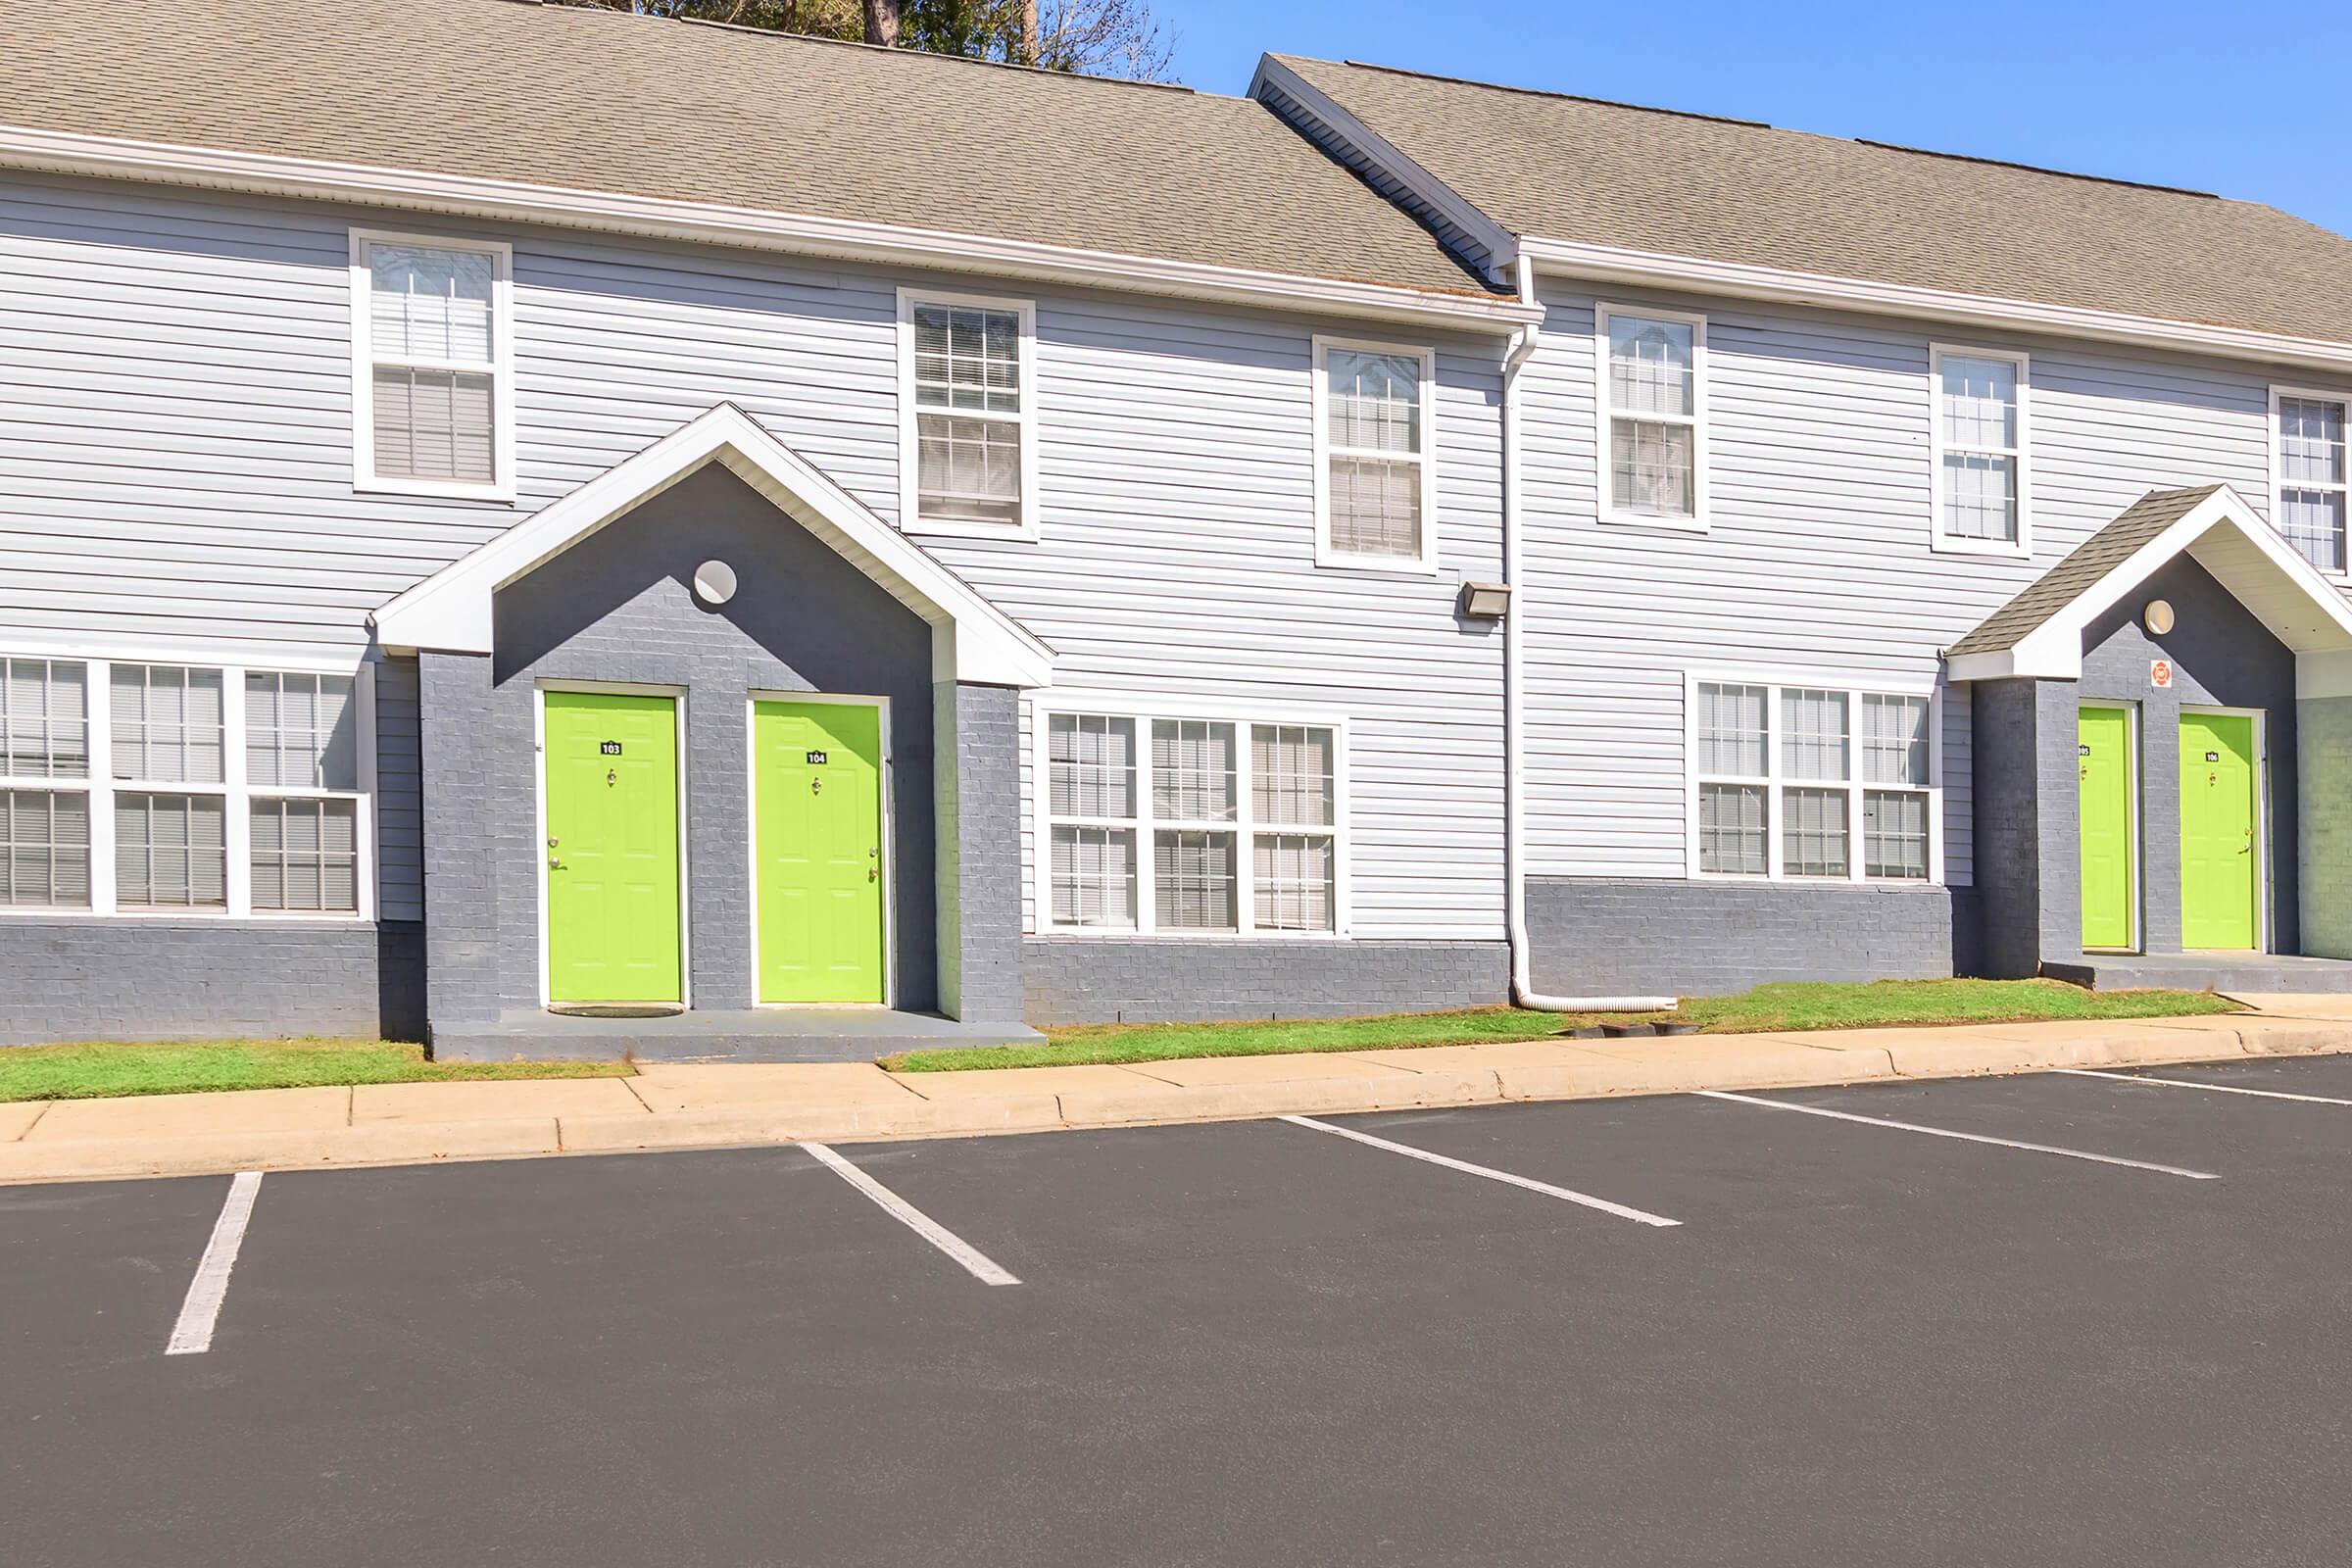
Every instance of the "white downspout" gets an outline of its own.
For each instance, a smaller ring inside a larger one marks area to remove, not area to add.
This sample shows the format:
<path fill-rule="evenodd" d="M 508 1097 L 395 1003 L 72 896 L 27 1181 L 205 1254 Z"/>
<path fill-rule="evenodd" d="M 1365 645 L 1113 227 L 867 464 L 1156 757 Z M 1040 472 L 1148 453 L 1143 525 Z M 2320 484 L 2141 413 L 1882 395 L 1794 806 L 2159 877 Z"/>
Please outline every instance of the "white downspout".
<path fill-rule="evenodd" d="M 1520 629 L 1527 612 L 1526 588 L 1520 564 L 1520 403 L 1517 384 L 1520 371 L 1540 341 L 1540 324 L 1530 321 L 1515 332 L 1504 363 L 1501 411 L 1502 430 L 1502 576 L 1510 591 L 1504 621 L 1505 875 L 1507 939 L 1510 951 L 1511 1000 L 1522 1008 L 1556 1012 L 1671 1010 L 1680 999 L 1660 996 L 1560 997 L 1535 993 L 1531 976 L 1531 950 L 1525 919 L 1524 777 L 1524 725 Z M 1526 304 L 1537 304 L 1533 260 L 1523 252 L 1516 260 L 1519 298 Z"/>

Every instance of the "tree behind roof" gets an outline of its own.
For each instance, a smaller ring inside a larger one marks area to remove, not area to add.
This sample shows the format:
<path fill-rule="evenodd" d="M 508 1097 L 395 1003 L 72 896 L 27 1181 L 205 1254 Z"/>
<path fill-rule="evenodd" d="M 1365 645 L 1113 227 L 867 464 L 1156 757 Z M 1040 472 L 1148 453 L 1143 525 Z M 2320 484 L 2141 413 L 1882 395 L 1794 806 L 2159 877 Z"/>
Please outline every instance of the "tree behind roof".
<path fill-rule="evenodd" d="M 602 8 L 845 40 L 859 40 L 1050 70 L 1152 81 L 1173 81 L 1172 47 L 1150 12 L 1148 0 L 587 0 Z"/>

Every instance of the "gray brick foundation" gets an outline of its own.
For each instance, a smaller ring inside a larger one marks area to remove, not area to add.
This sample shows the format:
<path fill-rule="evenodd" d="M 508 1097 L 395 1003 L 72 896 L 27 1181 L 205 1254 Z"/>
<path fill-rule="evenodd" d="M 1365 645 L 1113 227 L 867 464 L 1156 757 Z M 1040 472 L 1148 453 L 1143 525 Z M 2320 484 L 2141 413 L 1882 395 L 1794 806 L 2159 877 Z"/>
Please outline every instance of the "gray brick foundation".
<path fill-rule="evenodd" d="M 1852 887 L 1668 879 L 1532 877 L 1526 890 L 1532 977 L 1539 992 L 1555 995 L 1727 995 L 1774 981 L 1947 977 L 1975 960 L 1976 903 L 1971 890 L 1868 885 Z"/>
<path fill-rule="evenodd" d="M 1039 1027 L 1078 1023 L 1351 1016 L 1396 1011 L 1444 1009 L 1496 1004 L 1508 998 L 1508 950 L 1502 942 L 1356 941 L 1345 942 L 1031 938 L 1019 944 L 1028 1020 Z"/>
<path fill-rule="evenodd" d="M 422 1028 L 422 931 L 415 922 L 238 922 L 142 917 L 111 920 L 6 919 L 0 929 L 0 1044 L 78 1040 L 157 1040 L 308 1035 L 418 1039 Z"/>

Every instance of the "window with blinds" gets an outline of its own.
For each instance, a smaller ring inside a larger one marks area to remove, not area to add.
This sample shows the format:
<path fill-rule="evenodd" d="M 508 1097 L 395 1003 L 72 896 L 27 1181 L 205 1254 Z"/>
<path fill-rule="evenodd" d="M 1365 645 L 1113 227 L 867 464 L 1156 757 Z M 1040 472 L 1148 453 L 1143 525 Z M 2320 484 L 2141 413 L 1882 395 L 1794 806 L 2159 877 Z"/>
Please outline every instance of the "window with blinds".
<path fill-rule="evenodd" d="M 1182 933 L 1336 932 L 1340 924 L 1339 880 L 1344 830 L 1339 820 L 1339 740 L 1334 728 L 1227 719 L 1052 712 L 1043 718 L 1049 850 L 1043 875 L 1051 927 Z"/>
<path fill-rule="evenodd" d="M 355 273 L 364 308 L 357 322 L 366 366 L 366 427 L 360 432 L 363 483 L 477 492 L 501 489 L 510 481 L 502 467 L 507 334 L 502 296 L 511 255 L 506 247 L 421 241 L 355 235 Z"/>
<path fill-rule="evenodd" d="M 1421 564 L 1429 555 L 1427 507 L 1430 489 L 1428 404 L 1434 373 L 1429 352 L 1317 341 L 1316 352 L 1322 413 L 1320 464 L 1324 502 L 1323 551 L 1328 560 Z"/>
<path fill-rule="evenodd" d="M 123 911 L 360 913 L 365 907 L 368 809 L 362 760 L 365 681 L 352 674 L 0 655 L 0 906 Z"/>
<path fill-rule="evenodd" d="M 1608 520 L 1695 524 L 1703 522 L 1703 319 L 1693 317 L 1629 313 L 1602 306 L 1596 312 L 1604 473 L 1602 516 Z"/>
<path fill-rule="evenodd" d="M 2026 548 L 2026 462 L 2025 398 L 2028 360 L 2024 357 L 1936 350 L 1932 353 L 1932 379 L 1935 388 L 1934 446 L 1936 542 L 1940 548 L 2007 554 Z"/>
<path fill-rule="evenodd" d="M 912 518 L 920 525 L 973 525 L 990 530 L 1018 530 L 1027 522 L 1030 315 L 1025 304 L 902 298 L 911 419 Z"/>
<path fill-rule="evenodd" d="M 2276 529 L 2320 569 L 2340 576 L 2352 567 L 2347 539 L 2348 484 L 2346 439 L 2347 404 L 2344 400 L 2274 391 L 2275 481 L 2272 515 Z"/>
<path fill-rule="evenodd" d="M 1692 862 L 1701 876 L 1928 881 L 1938 872 L 1935 828 L 1941 795 L 1934 777 L 1934 700 L 1921 696 L 1844 689 L 1701 680 L 1691 683 L 1690 720 Z"/>

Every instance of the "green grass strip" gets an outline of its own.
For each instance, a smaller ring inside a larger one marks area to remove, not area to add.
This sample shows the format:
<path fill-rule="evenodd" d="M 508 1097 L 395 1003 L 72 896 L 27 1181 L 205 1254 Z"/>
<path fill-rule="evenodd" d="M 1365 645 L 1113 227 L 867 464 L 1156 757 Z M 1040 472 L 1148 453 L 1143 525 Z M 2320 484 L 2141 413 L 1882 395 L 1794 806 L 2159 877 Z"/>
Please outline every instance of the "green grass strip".
<path fill-rule="evenodd" d="M 417 1082 L 627 1076 L 633 1069 L 618 1061 L 441 1062 L 426 1060 L 418 1045 L 368 1040 L 304 1039 L 148 1044 L 105 1042 L 0 1048 L 0 1101 L 59 1100 L 235 1090 Z"/>
<path fill-rule="evenodd" d="M 2237 1004 L 2212 994 L 2172 991 L 2090 992 L 2055 981 L 1931 980 L 1861 984 L 1781 983 L 1727 998 L 1691 999 L 1672 1014 L 1563 1015 L 1504 1007 L 1356 1018 L 1195 1024 L 1091 1025 L 1051 1030 L 1045 1045 L 909 1052 L 885 1059 L 884 1066 L 903 1072 L 1140 1062 L 1172 1058 L 1406 1048 L 1544 1039 L 1601 1022 L 1672 1016 L 1713 1034 L 2196 1015 L 2239 1010 Z"/>

